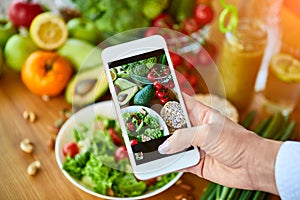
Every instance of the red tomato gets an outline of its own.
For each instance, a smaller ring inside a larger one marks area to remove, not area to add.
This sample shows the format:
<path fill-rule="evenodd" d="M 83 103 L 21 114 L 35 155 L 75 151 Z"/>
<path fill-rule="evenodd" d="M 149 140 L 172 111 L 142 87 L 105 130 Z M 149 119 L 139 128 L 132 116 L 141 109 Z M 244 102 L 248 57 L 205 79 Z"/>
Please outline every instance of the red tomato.
<path fill-rule="evenodd" d="M 118 161 L 129 157 L 128 154 L 127 150 L 125 146 L 121 146 L 119 147 L 115 150 L 114 155 L 115 162 L 120 162 Z"/>
<path fill-rule="evenodd" d="M 200 28 L 196 19 L 194 18 L 188 18 L 184 20 L 183 25 L 181 32 L 188 35 L 192 34 L 192 33 L 197 31 Z"/>
<path fill-rule="evenodd" d="M 144 35 L 146 36 L 144 37 L 147 37 L 158 34 L 159 30 L 158 32 L 158 28 L 154 27 L 151 27 L 147 28 L 147 29 Z"/>
<path fill-rule="evenodd" d="M 147 186 L 149 186 L 153 185 L 157 182 L 157 178 L 150 178 L 152 179 L 143 180 L 146 182 Z"/>
<path fill-rule="evenodd" d="M 74 158 L 75 155 L 79 153 L 79 149 L 76 143 L 74 142 L 70 142 L 66 144 L 65 144 L 63 148 L 63 155 L 65 156 L 69 155 L 70 157 Z"/>
<path fill-rule="evenodd" d="M 148 81 L 153 82 L 154 82 L 157 77 L 158 79 L 158 75 L 155 68 L 153 68 L 155 67 L 151 68 L 147 75 L 147 77 Z"/>
<path fill-rule="evenodd" d="M 163 13 L 157 16 L 157 17 L 153 19 L 152 24 L 152 26 L 156 27 L 167 28 L 172 28 L 174 24 L 174 20 L 173 19 L 170 15 L 166 13 Z"/>
<path fill-rule="evenodd" d="M 188 80 L 192 87 L 194 87 L 198 85 L 198 80 L 197 75 L 193 74 L 189 76 L 188 79 Z"/>
<path fill-rule="evenodd" d="M 194 14 L 196 20 L 200 26 L 203 26 L 211 22 L 213 18 L 214 14 L 214 12 L 210 5 L 200 4 L 195 7 Z"/>
<path fill-rule="evenodd" d="M 109 133 L 112 140 L 114 144 L 118 146 L 122 144 L 122 141 L 118 134 L 115 130 L 114 128 L 109 128 L 108 130 L 108 134 Z"/>
<path fill-rule="evenodd" d="M 217 50 L 214 44 L 206 42 L 203 46 L 199 51 L 197 54 L 197 58 L 200 65 L 203 66 L 207 66 L 215 59 L 217 52 Z"/>
<path fill-rule="evenodd" d="M 169 81 L 168 84 L 168 88 L 172 89 L 176 86 L 175 85 L 173 81 Z"/>
<path fill-rule="evenodd" d="M 132 122 L 127 122 L 127 127 L 129 131 L 134 132 L 135 132 L 136 128 L 136 125 Z"/>
<path fill-rule="evenodd" d="M 155 94 L 158 98 L 162 98 L 167 96 L 168 94 L 166 91 L 162 90 L 161 91 L 157 90 L 155 93 Z"/>
<path fill-rule="evenodd" d="M 138 142 L 136 139 L 132 139 L 131 141 L 130 139 L 130 145 L 133 146 L 139 143 Z"/>
<path fill-rule="evenodd" d="M 164 97 L 159 99 L 161 104 L 163 105 L 167 103 L 169 100 L 167 97 Z"/>
<path fill-rule="evenodd" d="M 9 7 L 8 12 L 9 18 L 15 26 L 21 26 L 30 27 L 30 25 L 32 21 L 35 17 L 36 16 L 44 11 L 43 7 L 40 4 L 31 2 L 31 1 L 18 0 L 13 2 L 12 2 Z"/>
<path fill-rule="evenodd" d="M 157 90 L 159 90 L 163 89 L 163 85 L 158 82 L 159 81 L 154 81 L 153 86 L 154 84 L 154 88 Z"/>
<path fill-rule="evenodd" d="M 170 51 L 170 56 L 173 64 L 175 68 L 182 63 L 182 59 L 181 56 L 178 55 L 178 54 L 171 52 Z"/>

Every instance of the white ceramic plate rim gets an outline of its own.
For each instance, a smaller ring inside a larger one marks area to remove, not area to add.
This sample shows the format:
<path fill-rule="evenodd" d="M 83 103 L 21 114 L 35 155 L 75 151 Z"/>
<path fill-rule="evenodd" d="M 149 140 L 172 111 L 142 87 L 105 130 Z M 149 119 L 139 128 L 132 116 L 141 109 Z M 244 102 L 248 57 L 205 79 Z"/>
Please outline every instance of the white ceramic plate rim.
<path fill-rule="evenodd" d="M 111 199 L 133 199 L 131 200 L 140 199 L 144 199 L 158 194 L 166 190 L 170 187 L 181 177 L 183 173 L 181 172 L 173 179 L 168 183 L 162 187 L 158 189 L 145 194 L 140 196 L 124 198 L 120 198 L 103 195 L 95 192 L 91 189 L 85 186 L 75 179 L 62 169 L 63 161 L 62 148 L 64 144 L 62 140 L 74 141 L 73 135 L 71 130 L 75 127 L 76 123 L 75 122 L 79 123 L 83 123 L 90 122 L 96 117 L 95 112 L 100 114 L 101 110 L 101 116 L 116 118 L 113 103 L 112 101 L 105 101 L 90 105 L 80 110 L 74 114 L 64 123 L 59 132 L 56 139 L 55 148 L 55 154 L 57 163 L 60 169 L 66 178 L 73 184 L 80 189 L 92 195 L 100 198 Z"/>

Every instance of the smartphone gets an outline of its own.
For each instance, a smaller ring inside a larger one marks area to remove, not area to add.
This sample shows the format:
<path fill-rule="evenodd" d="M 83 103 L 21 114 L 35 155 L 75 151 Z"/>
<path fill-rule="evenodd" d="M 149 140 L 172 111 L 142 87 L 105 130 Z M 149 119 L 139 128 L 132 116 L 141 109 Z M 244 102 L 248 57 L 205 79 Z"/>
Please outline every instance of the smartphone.
<path fill-rule="evenodd" d="M 163 37 L 157 35 L 152 36 L 105 48 L 102 52 L 102 58 L 105 68 L 106 75 L 109 83 L 109 87 L 115 107 L 118 118 L 129 157 L 133 172 L 138 179 L 144 180 L 172 172 L 195 165 L 199 162 L 200 156 L 198 148 L 192 146 L 180 152 L 169 155 L 158 153 L 158 147 L 176 130 L 182 128 L 191 127 L 190 123 L 168 50 L 166 42 Z"/>

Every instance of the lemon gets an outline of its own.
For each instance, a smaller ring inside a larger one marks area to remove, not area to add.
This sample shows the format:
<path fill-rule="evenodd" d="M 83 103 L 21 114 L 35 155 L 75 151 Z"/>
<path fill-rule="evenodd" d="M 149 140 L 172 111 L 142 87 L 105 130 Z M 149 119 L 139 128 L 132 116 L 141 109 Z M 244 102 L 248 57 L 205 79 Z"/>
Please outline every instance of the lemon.
<path fill-rule="evenodd" d="M 67 39 L 68 35 L 66 24 L 62 17 L 59 16 L 53 13 L 47 12 L 46 12 L 36 16 L 32 22 L 30 28 L 30 35 L 32 39 L 36 44 L 39 48 L 46 50 L 52 50 L 56 49 L 62 45 Z"/>
<path fill-rule="evenodd" d="M 277 54 L 273 56 L 271 60 L 271 69 L 276 75 L 279 79 L 285 82 L 300 82 L 300 61 L 296 59 L 292 56 L 287 54 Z"/>

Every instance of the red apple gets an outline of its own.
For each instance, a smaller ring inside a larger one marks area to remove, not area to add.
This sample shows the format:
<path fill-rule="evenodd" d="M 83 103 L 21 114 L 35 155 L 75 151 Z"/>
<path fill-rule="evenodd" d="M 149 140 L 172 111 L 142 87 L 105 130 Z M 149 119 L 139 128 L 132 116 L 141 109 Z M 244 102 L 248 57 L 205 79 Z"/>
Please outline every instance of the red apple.
<path fill-rule="evenodd" d="M 8 10 L 8 14 L 10 19 L 15 26 L 22 26 L 27 27 L 29 28 L 32 21 L 35 17 L 36 16 L 44 11 L 43 7 L 40 4 L 29 1 L 20 0 L 16 0 L 11 3 Z"/>

